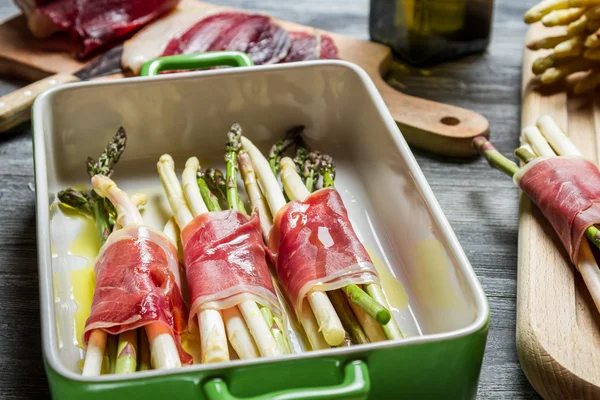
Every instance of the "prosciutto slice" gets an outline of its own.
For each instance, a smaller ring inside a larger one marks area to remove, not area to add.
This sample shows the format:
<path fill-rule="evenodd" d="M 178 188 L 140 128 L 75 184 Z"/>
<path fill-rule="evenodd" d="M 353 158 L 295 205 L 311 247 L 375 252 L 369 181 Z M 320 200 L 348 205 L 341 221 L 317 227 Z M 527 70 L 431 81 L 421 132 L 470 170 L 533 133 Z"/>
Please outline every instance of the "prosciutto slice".
<path fill-rule="evenodd" d="M 600 223 L 600 171 L 595 164 L 580 157 L 568 156 L 566 157 L 544 157 L 536 159 L 520 170 L 515 176 L 515 181 L 539 208 L 554 228 L 574 264 L 578 265 L 579 248 L 587 228 L 592 225 Z"/>
<path fill-rule="evenodd" d="M 166 56 L 170 55 L 196 53 L 209 51 L 232 50 L 246 52 L 256 65 L 277 63 L 283 59 L 289 51 L 291 43 L 287 32 L 282 28 L 273 22 L 269 16 L 230 11 L 215 14 L 202 19 L 180 36 L 172 39 L 167 45 L 162 55 Z"/>
<path fill-rule="evenodd" d="M 85 57 L 100 47 L 125 36 L 147 24 L 151 21 L 173 9 L 178 5 L 179 0 L 18 0 L 17 4 L 23 9 L 27 17 L 30 29 L 37 37 L 45 37 L 57 31 L 65 31 L 71 36 L 74 42 L 80 46 L 78 56 Z"/>
<path fill-rule="evenodd" d="M 347 211 L 338 192 L 333 189 L 322 189 L 313 193 L 303 201 L 293 201 L 289 203 L 277 213 L 269 239 L 269 246 L 272 252 L 276 254 L 276 268 L 278 276 L 298 316 L 301 316 L 303 298 L 312 290 L 326 291 L 338 289 L 353 283 L 357 284 L 378 283 L 379 279 L 377 272 L 366 250 L 360 241 L 351 225 Z"/>
<path fill-rule="evenodd" d="M 279 313 L 280 309 L 265 256 L 265 248 L 261 235 L 258 215 L 254 214 L 250 217 L 240 212 L 228 210 L 201 214 L 189 223 L 181 232 L 186 273 L 191 298 L 190 325 L 197 313 L 204 309 L 227 309 L 247 300 L 253 300 Z"/>
<path fill-rule="evenodd" d="M 193 358 L 182 349 L 180 335 L 186 329 L 188 314 L 180 289 L 179 263 L 176 249 L 170 240 L 162 234 L 147 227 L 130 225 L 112 233 L 103 247 L 95 263 L 96 287 L 89 316 L 84 331 L 84 342 L 86 346 L 92 329 L 102 329 L 111 334 L 116 334 L 141 327 L 151 323 L 158 322 L 167 326 L 172 334 L 178 347 L 181 363 L 191 364 Z"/>
<path fill-rule="evenodd" d="M 283 62 L 290 62 L 323 59 L 339 59 L 337 48 L 330 36 L 317 32 L 313 33 L 300 31 L 302 32 L 290 32 L 291 46 L 290 50 Z"/>

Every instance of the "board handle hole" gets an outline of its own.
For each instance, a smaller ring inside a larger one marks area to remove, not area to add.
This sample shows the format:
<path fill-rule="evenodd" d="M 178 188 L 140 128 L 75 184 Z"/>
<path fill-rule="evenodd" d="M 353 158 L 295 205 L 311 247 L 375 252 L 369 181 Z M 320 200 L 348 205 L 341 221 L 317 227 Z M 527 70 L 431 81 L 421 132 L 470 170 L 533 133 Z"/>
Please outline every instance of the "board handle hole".
<path fill-rule="evenodd" d="M 455 126 L 459 124 L 460 122 L 460 120 L 459 119 L 454 117 L 446 116 L 447 117 L 443 117 L 440 121 L 442 123 L 449 126 Z"/>

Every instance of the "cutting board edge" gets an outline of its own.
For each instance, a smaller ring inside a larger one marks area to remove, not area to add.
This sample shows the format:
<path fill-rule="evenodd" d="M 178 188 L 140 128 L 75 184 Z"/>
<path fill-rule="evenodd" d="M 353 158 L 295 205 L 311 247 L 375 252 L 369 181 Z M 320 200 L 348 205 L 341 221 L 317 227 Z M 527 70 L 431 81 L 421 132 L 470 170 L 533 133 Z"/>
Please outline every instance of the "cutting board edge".
<path fill-rule="evenodd" d="M 516 338 L 516 350 L 522 368 L 527 378 L 537 392 L 545 398 L 561 400 L 566 398 L 589 399 L 600 398 L 600 373 L 595 374 L 593 382 L 581 375 L 582 368 L 590 367 L 588 358 L 580 358 L 579 354 L 591 354 L 581 351 L 582 343 L 579 338 L 586 333 L 575 324 L 566 334 L 573 340 L 565 340 L 558 332 L 554 338 L 563 346 L 568 346 L 579 362 L 570 360 L 576 367 L 569 368 L 568 362 L 557 354 L 557 345 L 552 343 L 549 337 L 543 338 L 535 322 L 530 308 L 532 302 L 539 300 L 534 292 L 535 285 L 532 281 L 531 264 L 532 256 L 530 252 L 538 222 L 533 214 L 533 204 L 529 198 L 521 193 L 519 204 L 517 299 Z M 539 110 L 537 117 L 532 115 L 533 110 L 540 107 L 539 99 L 555 104 L 565 103 L 564 113 L 568 114 L 566 108 L 567 94 L 559 94 L 560 97 L 549 101 L 536 93 L 535 88 L 538 84 L 532 81 L 531 65 L 534 55 L 526 47 L 523 54 L 521 127 L 534 123 L 534 119 L 551 110 Z M 539 33 L 540 26 L 533 25 L 527 33 L 526 42 Z M 572 264 L 568 274 L 575 276 L 574 281 L 578 279 L 575 269 Z M 583 342 L 593 339 L 587 336 Z M 544 221 L 547 228 L 551 229 L 550 225 Z M 572 319 L 577 321 L 577 314 Z M 551 289 L 546 285 L 545 290 Z M 557 325 L 565 321 L 558 321 Z"/>

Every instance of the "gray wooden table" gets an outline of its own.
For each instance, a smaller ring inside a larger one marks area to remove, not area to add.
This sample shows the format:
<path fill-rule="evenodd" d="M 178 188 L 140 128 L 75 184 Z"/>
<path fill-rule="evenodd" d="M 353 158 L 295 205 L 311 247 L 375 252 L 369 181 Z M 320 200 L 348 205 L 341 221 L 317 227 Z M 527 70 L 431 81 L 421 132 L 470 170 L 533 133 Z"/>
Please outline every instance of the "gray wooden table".
<path fill-rule="evenodd" d="M 415 150 L 417 159 L 468 256 L 488 296 L 491 312 L 490 330 L 478 395 L 483 399 L 527 399 L 538 398 L 520 368 L 515 349 L 516 280 L 517 248 L 517 192 L 510 180 L 490 169 L 483 160 L 453 160 Z M 32 148 L 29 126 L 23 126 L 14 133 L 0 136 L 0 398 L 49 398 L 40 349 L 39 311 Z M 496 0 L 493 39 L 487 53 L 430 68 L 431 75 L 424 76 L 417 71 L 410 75 L 396 74 L 393 81 L 403 91 L 409 94 L 473 109 L 489 119 L 494 142 L 500 151 L 509 153 L 517 146 L 520 123 L 520 90 L 522 47 L 526 27 L 521 16 L 537 0 Z M 216 3 L 266 12 L 276 17 L 368 40 L 368 0 L 297 0 L 292 3 L 273 0 L 212 0 Z M 0 95 L 25 84 L 9 77 L 0 76 Z M 10 0 L 0 0 L 0 20 L 18 12 Z"/>

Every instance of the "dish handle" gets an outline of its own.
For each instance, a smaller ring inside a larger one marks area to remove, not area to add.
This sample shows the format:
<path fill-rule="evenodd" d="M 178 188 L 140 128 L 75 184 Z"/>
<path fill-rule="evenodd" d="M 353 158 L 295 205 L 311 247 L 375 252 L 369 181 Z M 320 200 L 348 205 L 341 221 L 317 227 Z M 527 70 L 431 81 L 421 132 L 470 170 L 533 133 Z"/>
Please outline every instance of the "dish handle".
<path fill-rule="evenodd" d="M 238 397 L 231 394 L 225 381 L 219 378 L 212 379 L 205 383 L 203 387 L 207 400 L 287 400 L 316 399 L 331 400 L 335 399 L 354 400 L 367 400 L 370 389 L 370 380 L 367 365 L 364 361 L 356 360 L 345 365 L 343 382 L 337 385 L 305 388 L 293 388 L 251 397 Z"/>
<path fill-rule="evenodd" d="M 193 54 L 185 54 L 162 57 L 146 62 L 142 67 L 140 74 L 142 76 L 155 76 L 162 72 L 172 70 L 191 70 L 203 68 L 208 68 L 221 66 L 242 67 L 254 66 L 254 64 L 250 57 L 245 53 L 236 51 L 217 51 L 213 52 L 209 52 Z"/>

